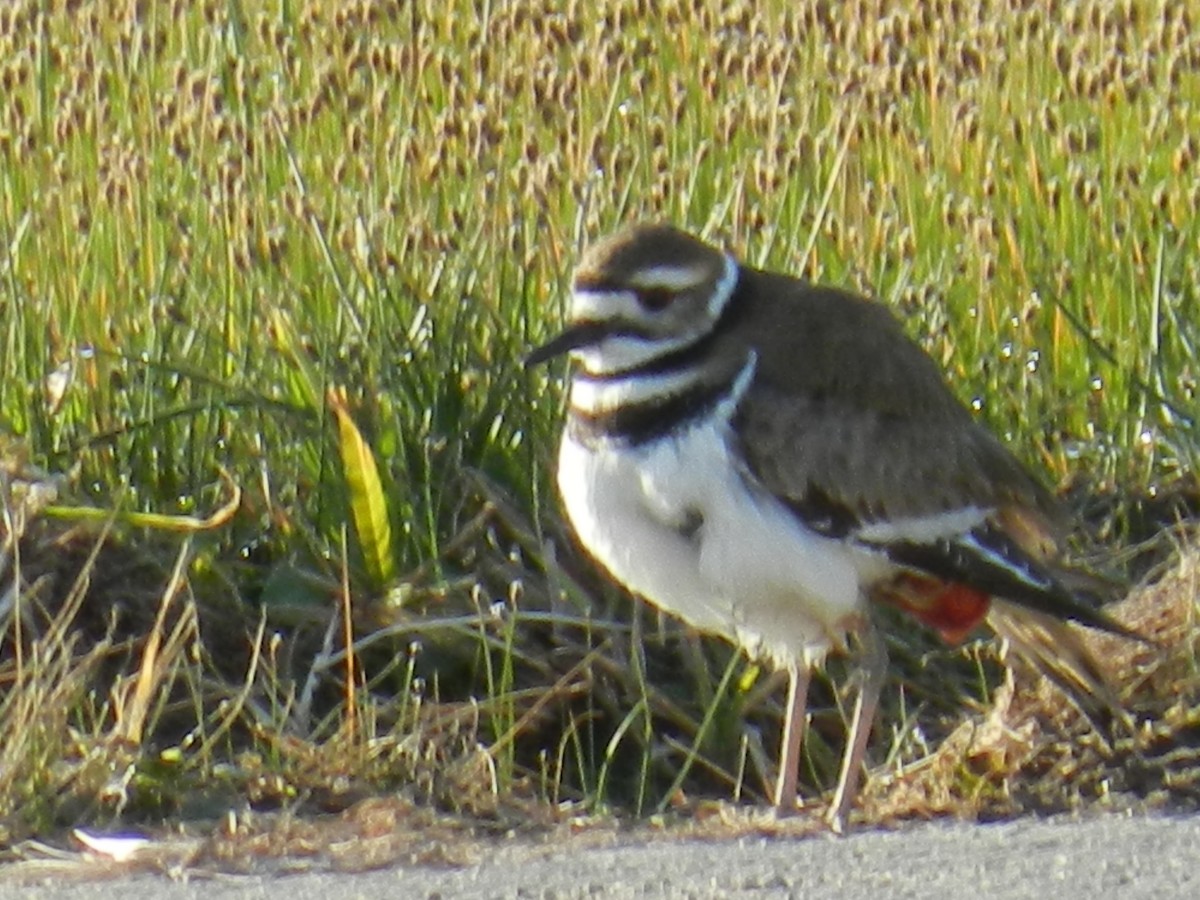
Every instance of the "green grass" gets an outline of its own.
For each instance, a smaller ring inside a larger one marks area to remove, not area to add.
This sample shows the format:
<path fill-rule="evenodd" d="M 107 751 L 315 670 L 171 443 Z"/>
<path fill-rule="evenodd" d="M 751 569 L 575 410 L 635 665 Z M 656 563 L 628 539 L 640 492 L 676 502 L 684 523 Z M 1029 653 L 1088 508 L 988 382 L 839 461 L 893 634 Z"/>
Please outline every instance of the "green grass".
<path fill-rule="evenodd" d="M 1134 497 L 1186 480 L 1200 459 L 1196 404 L 1200 331 L 1200 162 L 1192 111 L 1200 99 L 1200 45 L 1186 4 L 1082 2 L 1055 19 L 1030 4 L 910 4 L 880 19 L 871 3 L 663 4 L 364 2 L 28 3 L 0 8 L 0 422 L 11 479 L 21 488 L 70 472 L 52 516 L 4 529 L 25 539 L 6 548 L 0 642 L 0 727 L 9 735 L 0 769 L 0 841 L 69 824 L 217 813 L 233 801 L 284 805 L 403 786 L 440 805 L 468 809 L 490 790 L 649 811 L 659 805 L 702 729 L 710 736 L 684 787 L 721 796 L 755 788 L 755 724 L 771 758 L 778 697 L 749 705 L 756 681 L 743 673 L 714 695 L 733 652 L 718 642 L 692 643 L 620 597 L 577 557 L 556 514 L 549 476 L 561 399 L 557 379 L 521 370 L 522 353 L 559 324 L 571 268 L 582 245 L 629 218 L 662 218 L 727 243 L 749 261 L 860 289 L 890 304 L 949 373 L 956 391 L 1050 482 Z M 983 703 L 996 666 L 913 638 L 898 667 L 910 707 L 946 717 L 960 700 L 936 689 L 945 671 Z M 832 693 L 811 740 L 813 782 L 827 786 L 842 736 Z M 222 470 L 241 491 L 236 514 L 196 528 L 232 494 Z M 497 747 L 480 790 L 475 740 Z M 922 726 L 910 725 L 894 752 L 916 754 Z M 81 507 L 101 509 L 113 532 L 102 540 Z"/>

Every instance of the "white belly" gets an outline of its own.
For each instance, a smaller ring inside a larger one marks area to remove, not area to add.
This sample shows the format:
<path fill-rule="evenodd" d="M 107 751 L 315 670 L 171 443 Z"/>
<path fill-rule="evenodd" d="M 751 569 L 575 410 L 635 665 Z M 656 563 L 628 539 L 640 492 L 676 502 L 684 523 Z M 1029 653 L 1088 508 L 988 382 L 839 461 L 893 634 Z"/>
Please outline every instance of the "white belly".
<path fill-rule="evenodd" d="M 806 530 L 784 507 L 768 495 L 751 493 L 730 461 L 723 427 L 714 424 L 692 428 L 678 437 L 637 448 L 605 447 L 598 452 L 565 436 L 559 454 L 558 483 L 569 518 L 586 548 L 625 586 L 701 630 L 721 634 L 780 665 L 815 663 L 859 621 L 865 605 L 860 586 L 886 574 L 889 565 L 878 556 Z"/>

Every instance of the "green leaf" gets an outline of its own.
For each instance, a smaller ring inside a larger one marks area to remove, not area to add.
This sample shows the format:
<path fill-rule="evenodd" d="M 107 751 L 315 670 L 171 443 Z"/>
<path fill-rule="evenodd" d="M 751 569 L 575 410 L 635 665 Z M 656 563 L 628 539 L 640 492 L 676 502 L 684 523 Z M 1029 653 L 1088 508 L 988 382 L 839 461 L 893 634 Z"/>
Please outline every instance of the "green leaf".
<path fill-rule="evenodd" d="M 315 410 L 320 408 L 320 386 L 322 379 L 305 352 L 289 315 L 279 308 L 274 308 L 269 311 L 272 339 L 277 350 L 292 364 L 286 371 L 287 394 L 292 401 Z"/>

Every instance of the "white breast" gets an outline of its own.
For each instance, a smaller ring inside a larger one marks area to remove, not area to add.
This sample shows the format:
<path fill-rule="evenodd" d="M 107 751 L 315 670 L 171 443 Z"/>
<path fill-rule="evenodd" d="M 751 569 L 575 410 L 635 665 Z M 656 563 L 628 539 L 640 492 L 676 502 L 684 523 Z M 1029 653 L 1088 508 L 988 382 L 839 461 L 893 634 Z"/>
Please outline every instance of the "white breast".
<path fill-rule="evenodd" d="M 889 567 L 879 556 L 808 531 L 775 498 L 749 488 L 730 458 L 727 427 L 717 416 L 675 436 L 632 448 L 616 444 L 588 447 L 565 435 L 560 451 L 558 481 L 568 515 L 585 547 L 625 586 L 701 630 L 721 634 L 781 665 L 816 662 L 857 623 L 864 607 L 860 585 L 882 576 Z"/>

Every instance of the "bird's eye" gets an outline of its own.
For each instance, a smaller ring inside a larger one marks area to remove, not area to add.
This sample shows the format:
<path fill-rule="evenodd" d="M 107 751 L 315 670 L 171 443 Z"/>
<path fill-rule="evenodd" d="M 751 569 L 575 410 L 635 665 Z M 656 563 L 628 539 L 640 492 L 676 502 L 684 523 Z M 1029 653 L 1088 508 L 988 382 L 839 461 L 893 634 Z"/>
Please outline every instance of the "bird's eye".
<path fill-rule="evenodd" d="M 652 311 L 659 311 L 665 309 L 674 299 L 675 293 L 669 289 L 664 287 L 641 289 L 637 295 L 639 304 L 645 309 Z"/>

